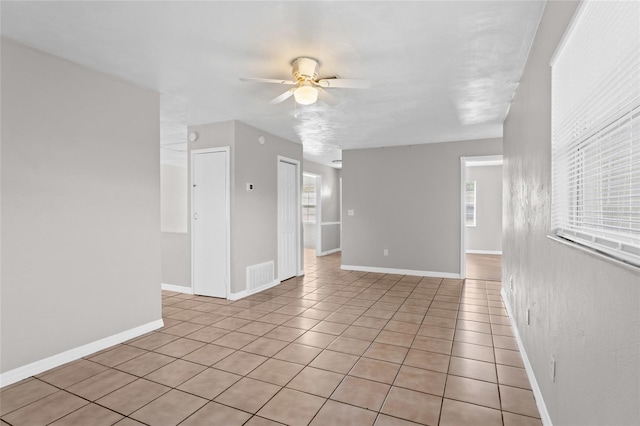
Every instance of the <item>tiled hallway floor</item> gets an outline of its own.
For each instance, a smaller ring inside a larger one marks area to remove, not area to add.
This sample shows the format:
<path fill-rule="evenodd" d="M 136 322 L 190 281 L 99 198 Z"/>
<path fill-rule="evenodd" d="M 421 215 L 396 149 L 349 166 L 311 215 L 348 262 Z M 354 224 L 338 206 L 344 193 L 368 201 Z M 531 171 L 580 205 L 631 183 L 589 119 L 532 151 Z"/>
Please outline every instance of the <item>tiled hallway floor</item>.
<path fill-rule="evenodd" d="M 500 281 L 502 273 L 502 255 L 480 254 L 472 254 L 466 253 L 466 277 L 477 280 Z"/>
<path fill-rule="evenodd" d="M 0 412 L 3 425 L 192 425 L 387 425 L 541 425 L 538 412 L 500 295 L 500 282 L 426 278 L 340 271 L 340 254 L 319 258 L 306 256 L 306 276 L 287 281 L 272 289 L 235 302 L 163 291 L 165 328 L 2 389 Z"/>

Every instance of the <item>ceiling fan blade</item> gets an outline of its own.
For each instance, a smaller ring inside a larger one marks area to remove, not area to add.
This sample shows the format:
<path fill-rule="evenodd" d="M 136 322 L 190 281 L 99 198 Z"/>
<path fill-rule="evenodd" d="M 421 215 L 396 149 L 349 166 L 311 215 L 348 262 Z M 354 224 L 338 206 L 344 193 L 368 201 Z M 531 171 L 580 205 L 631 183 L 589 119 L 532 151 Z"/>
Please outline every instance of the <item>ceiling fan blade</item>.
<path fill-rule="evenodd" d="M 371 82 L 366 79 L 353 79 L 331 78 L 325 78 L 317 81 L 317 85 L 324 88 L 344 88 L 365 89 L 371 87 Z"/>
<path fill-rule="evenodd" d="M 291 88 L 282 94 L 273 99 L 268 103 L 273 104 L 277 104 L 282 102 L 291 97 L 296 89 L 297 88 Z"/>
<path fill-rule="evenodd" d="M 271 83 L 289 85 L 293 85 L 297 84 L 297 82 L 289 80 L 274 79 L 260 78 L 243 78 L 245 77 L 239 79 L 242 81 L 246 81 L 264 83 Z"/>
<path fill-rule="evenodd" d="M 316 87 L 319 93 L 319 96 L 320 100 L 330 106 L 334 106 L 340 103 L 340 99 L 337 98 L 325 90 L 320 87 Z"/>

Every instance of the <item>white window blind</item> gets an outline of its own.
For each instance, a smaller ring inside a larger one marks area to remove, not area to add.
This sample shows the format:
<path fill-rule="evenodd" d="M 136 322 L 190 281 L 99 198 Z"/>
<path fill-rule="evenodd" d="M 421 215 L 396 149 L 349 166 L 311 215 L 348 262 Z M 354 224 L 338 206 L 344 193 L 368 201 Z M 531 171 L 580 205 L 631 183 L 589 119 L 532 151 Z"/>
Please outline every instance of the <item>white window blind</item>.
<path fill-rule="evenodd" d="M 465 222 L 466 226 L 471 227 L 476 227 L 476 181 L 466 181 L 465 200 Z"/>
<path fill-rule="evenodd" d="M 592 248 L 629 263 L 640 266 L 640 1 L 583 1 L 552 60 L 552 186 L 551 233 Z"/>

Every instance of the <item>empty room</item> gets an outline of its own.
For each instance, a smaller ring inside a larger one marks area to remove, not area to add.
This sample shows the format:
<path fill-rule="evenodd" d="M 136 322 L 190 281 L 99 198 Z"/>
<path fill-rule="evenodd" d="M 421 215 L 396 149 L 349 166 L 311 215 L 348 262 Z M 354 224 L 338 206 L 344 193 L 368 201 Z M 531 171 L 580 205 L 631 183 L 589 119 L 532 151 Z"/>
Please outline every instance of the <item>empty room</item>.
<path fill-rule="evenodd" d="M 0 2 L 0 424 L 5 425 L 296 425 L 430 426 L 640 425 L 640 2 L 583 0 L 451 1 L 4 1 Z"/>

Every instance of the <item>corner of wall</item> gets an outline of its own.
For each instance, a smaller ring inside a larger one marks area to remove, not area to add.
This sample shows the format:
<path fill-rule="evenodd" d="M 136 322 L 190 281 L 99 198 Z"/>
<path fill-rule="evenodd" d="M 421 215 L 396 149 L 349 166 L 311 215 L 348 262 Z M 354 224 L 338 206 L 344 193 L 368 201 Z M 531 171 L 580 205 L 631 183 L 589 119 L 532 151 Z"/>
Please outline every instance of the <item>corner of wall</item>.
<path fill-rule="evenodd" d="M 544 400 L 543 395 L 535 375 L 535 373 L 528 356 L 517 326 L 517 322 L 511 305 L 504 288 L 503 288 L 501 292 L 502 299 L 507 311 L 516 340 L 531 387 L 538 410 L 540 414 L 543 425 L 548 426 L 552 426 L 551 418 Z"/>

